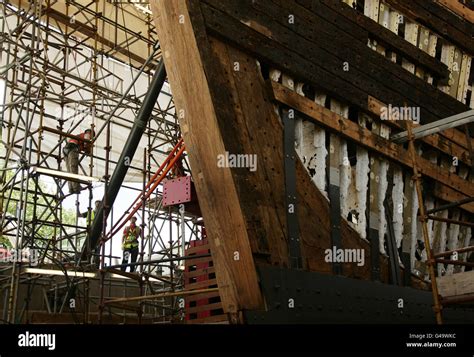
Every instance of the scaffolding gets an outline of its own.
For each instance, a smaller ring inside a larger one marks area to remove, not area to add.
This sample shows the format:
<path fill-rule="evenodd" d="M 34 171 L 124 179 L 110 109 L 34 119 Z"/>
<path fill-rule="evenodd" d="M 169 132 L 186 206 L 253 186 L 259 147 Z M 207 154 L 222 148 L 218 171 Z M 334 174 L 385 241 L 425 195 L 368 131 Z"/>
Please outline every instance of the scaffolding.
<path fill-rule="evenodd" d="M 175 291 L 183 288 L 179 262 L 183 255 L 181 247 L 192 239 L 199 239 L 201 218 L 161 205 L 161 184 L 149 195 L 150 204 L 143 204 L 138 212 L 144 232 L 139 259 L 139 278 L 125 274 L 119 274 L 112 268 L 119 257 L 113 254 L 113 244 L 101 245 L 99 270 L 93 258 L 73 265 L 79 255 L 91 222 L 80 222 L 81 201 L 87 200 L 87 211 L 91 211 L 95 199 L 102 199 L 101 189 L 106 187 L 116 164 L 125 140 L 143 100 L 161 54 L 155 28 L 147 4 L 97 0 L 5 0 L 0 5 L 0 131 L 1 135 L 0 152 L 0 223 L 2 240 L 10 242 L 15 252 L 25 250 L 36 253 L 35 263 L 20 260 L 9 264 L 0 262 L 0 284 L 3 307 L 2 320 L 7 323 L 28 322 L 29 310 L 33 308 L 32 293 L 40 289 L 48 314 L 57 314 L 69 310 L 75 321 L 86 323 L 94 322 L 95 312 L 100 323 L 104 314 L 119 316 L 122 322 L 129 318 L 130 310 L 123 306 L 112 309 L 105 304 L 106 299 L 130 296 L 127 290 L 134 289 L 135 296 L 164 295 L 152 302 L 142 298 L 137 311 L 138 321 L 163 322 L 179 321 L 180 312 Z M 130 163 L 124 188 L 143 193 L 155 170 L 165 160 L 170 148 L 177 144 L 181 137 L 171 93 L 167 84 L 161 92 L 140 143 L 140 149 Z M 80 155 L 79 175 L 72 175 L 67 172 L 63 152 L 66 142 L 89 127 L 95 132 L 92 155 Z M 123 214 L 111 207 L 108 219 L 104 221 L 104 234 L 108 235 L 117 215 Z M 78 180 L 82 185 L 81 194 L 67 193 L 67 180 Z M 75 308 L 68 308 L 72 296 L 79 302 Z M 73 210 L 65 208 L 65 201 L 75 201 Z"/>
<path fill-rule="evenodd" d="M 437 324 L 443 324 L 443 319 L 442 310 L 444 305 L 463 303 L 474 301 L 472 294 L 469 296 L 456 296 L 447 298 L 443 298 L 439 293 L 436 270 L 438 264 L 448 264 L 462 266 L 474 266 L 474 264 L 469 262 L 458 261 L 457 258 L 450 258 L 460 253 L 469 252 L 474 250 L 474 246 L 469 246 L 436 254 L 433 254 L 427 222 L 429 220 L 435 220 L 464 226 L 473 227 L 473 223 L 445 218 L 439 217 L 432 214 L 450 208 L 458 207 L 462 205 L 473 201 L 474 197 L 468 197 L 459 201 L 441 206 L 433 209 L 427 210 L 424 203 L 422 187 L 422 176 L 417 164 L 415 145 L 415 140 L 419 138 L 463 125 L 466 132 L 467 141 L 470 142 L 469 131 L 467 124 L 474 121 L 474 111 L 471 110 L 464 113 L 458 114 L 451 117 L 417 127 L 414 130 L 410 121 L 407 122 L 406 131 L 393 136 L 392 140 L 399 143 L 408 142 L 408 147 L 413 167 L 413 180 L 415 185 L 419 207 L 419 219 L 422 225 L 422 233 L 427 257 L 426 261 L 429 272 L 429 277 L 433 298 L 433 310 L 435 314 Z M 473 157 L 472 147 L 469 156 Z"/>

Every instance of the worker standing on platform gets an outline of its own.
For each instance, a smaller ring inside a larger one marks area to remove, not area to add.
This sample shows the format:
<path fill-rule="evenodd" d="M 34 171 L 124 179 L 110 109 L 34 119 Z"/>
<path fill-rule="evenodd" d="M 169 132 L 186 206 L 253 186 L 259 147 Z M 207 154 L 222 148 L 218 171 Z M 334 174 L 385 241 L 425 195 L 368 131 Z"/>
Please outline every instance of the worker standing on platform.
<path fill-rule="evenodd" d="M 139 244 L 138 240 L 141 234 L 141 228 L 136 225 L 136 217 L 132 217 L 130 225 L 125 228 L 123 234 L 122 244 L 123 254 L 123 258 L 122 265 L 127 264 L 131 256 L 131 263 L 136 263 L 139 251 Z M 133 264 L 130 268 L 130 272 L 135 272 L 135 267 Z M 122 266 L 120 270 L 124 271 L 126 270 L 126 266 Z"/>
<path fill-rule="evenodd" d="M 80 214 L 80 217 L 88 219 L 87 220 L 87 224 L 88 226 L 91 225 L 95 218 L 100 208 L 101 202 L 100 200 L 96 200 L 95 202 L 95 206 L 93 210 L 92 209 L 88 209 L 88 211 Z"/>
<path fill-rule="evenodd" d="M 79 164 L 79 153 L 82 152 L 88 155 L 92 154 L 92 145 L 90 142 L 93 138 L 94 132 L 89 128 L 75 138 L 70 138 L 67 143 L 63 150 L 63 152 L 66 158 L 66 164 L 68 172 L 72 174 L 78 174 Z M 70 193 L 80 193 L 81 187 L 79 182 L 70 180 L 68 183 Z"/>

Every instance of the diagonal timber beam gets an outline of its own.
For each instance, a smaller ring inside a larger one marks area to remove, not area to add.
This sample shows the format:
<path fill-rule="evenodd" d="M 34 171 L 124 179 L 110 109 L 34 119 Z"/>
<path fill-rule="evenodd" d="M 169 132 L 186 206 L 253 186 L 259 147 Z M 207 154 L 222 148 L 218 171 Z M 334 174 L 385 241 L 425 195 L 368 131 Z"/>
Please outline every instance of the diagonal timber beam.
<path fill-rule="evenodd" d="M 229 314 L 232 322 L 239 322 L 238 312 L 243 309 L 254 309 L 261 308 L 263 304 L 251 249 L 246 219 L 243 214 L 238 192 L 231 168 L 217 166 L 217 158 L 229 149 L 224 142 L 224 136 L 219 124 L 223 119 L 223 115 L 216 104 L 215 84 L 212 80 L 218 67 L 212 60 L 211 48 L 202 21 L 199 2 L 180 0 L 153 0 L 150 1 L 171 86 L 177 110 L 183 138 L 189 151 L 189 158 L 200 203 L 206 225 L 224 312 Z"/>

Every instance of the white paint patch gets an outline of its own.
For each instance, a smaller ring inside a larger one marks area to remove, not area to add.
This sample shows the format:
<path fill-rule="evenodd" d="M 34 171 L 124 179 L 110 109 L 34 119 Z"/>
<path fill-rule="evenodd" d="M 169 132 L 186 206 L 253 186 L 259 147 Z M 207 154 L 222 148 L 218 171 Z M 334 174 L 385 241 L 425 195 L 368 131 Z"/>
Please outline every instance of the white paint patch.
<path fill-rule="evenodd" d="M 344 218 L 347 218 L 349 212 L 352 208 L 349 201 L 348 196 L 349 187 L 351 180 L 351 167 L 348 158 L 347 143 L 345 140 L 341 140 L 340 147 L 340 156 L 342 159 L 340 165 L 340 195 L 341 213 Z"/>
<path fill-rule="evenodd" d="M 398 167 L 394 168 L 393 180 L 394 184 L 392 189 L 393 211 L 393 219 L 394 231 L 397 247 L 398 248 L 400 247 L 403 236 L 403 211 L 404 207 L 403 200 L 403 193 L 404 187 L 402 170 Z"/>
<path fill-rule="evenodd" d="M 418 198 L 414 182 L 412 181 L 413 185 L 412 186 L 412 205 L 411 228 L 411 232 L 410 230 L 411 238 L 410 254 L 411 256 L 411 267 L 413 271 L 415 264 L 415 260 L 416 260 L 415 256 L 417 241 L 418 237 L 423 237 L 420 235 L 421 231 L 421 227 L 420 223 L 417 218 L 418 206 L 419 208 L 418 202 Z"/>
<path fill-rule="evenodd" d="M 357 230 L 362 238 L 366 238 L 366 230 L 367 224 L 366 215 L 367 195 L 368 183 L 369 179 L 368 175 L 369 171 L 369 157 L 368 152 L 365 148 L 357 147 L 356 180 L 356 189 L 357 199 L 358 205 L 356 209 L 358 214 L 358 221 Z"/>
<path fill-rule="evenodd" d="M 384 245 L 385 241 L 385 234 L 387 230 L 387 223 L 384 204 L 385 197 L 388 185 L 387 175 L 388 167 L 388 162 L 384 160 L 380 160 L 379 169 L 378 200 L 377 205 L 380 213 L 379 216 L 379 224 L 378 228 L 379 236 L 379 248 L 381 253 L 386 254 Z"/>

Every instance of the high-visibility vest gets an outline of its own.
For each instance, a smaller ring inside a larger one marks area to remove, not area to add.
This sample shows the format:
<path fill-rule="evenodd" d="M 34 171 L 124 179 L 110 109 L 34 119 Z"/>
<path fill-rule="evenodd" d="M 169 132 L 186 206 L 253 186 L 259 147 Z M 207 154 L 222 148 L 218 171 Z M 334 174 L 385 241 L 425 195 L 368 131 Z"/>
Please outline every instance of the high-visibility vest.
<path fill-rule="evenodd" d="M 140 235 L 141 231 L 140 227 L 136 226 L 132 229 L 130 226 L 125 228 L 124 232 L 122 248 L 125 249 L 130 249 L 138 247 L 139 243 L 138 242 L 138 238 Z"/>
<path fill-rule="evenodd" d="M 88 211 L 87 214 L 86 218 L 87 222 L 88 223 L 92 224 L 93 220 L 94 222 L 95 216 L 95 210 L 91 210 L 93 211 Z"/>

